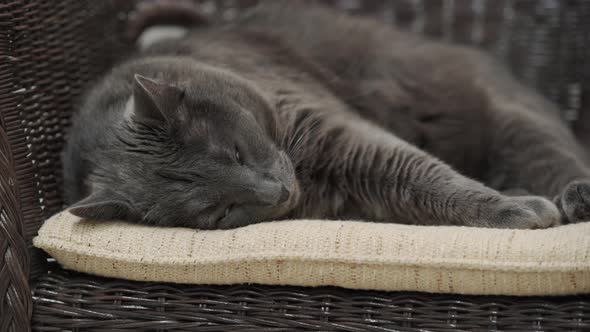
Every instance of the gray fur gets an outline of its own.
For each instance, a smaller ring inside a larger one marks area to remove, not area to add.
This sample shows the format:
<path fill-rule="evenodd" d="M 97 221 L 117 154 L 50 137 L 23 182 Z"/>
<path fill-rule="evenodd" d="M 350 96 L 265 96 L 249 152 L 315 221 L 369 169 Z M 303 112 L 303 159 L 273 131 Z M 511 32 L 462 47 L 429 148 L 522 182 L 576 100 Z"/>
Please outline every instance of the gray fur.
<path fill-rule="evenodd" d="M 301 218 L 359 219 L 383 222 L 438 225 L 460 225 L 509 228 L 544 228 L 564 222 L 576 222 L 590 218 L 590 172 L 586 155 L 560 119 L 555 106 L 514 80 L 487 56 L 475 50 L 423 40 L 364 19 L 353 18 L 324 9 L 276 2 L 262 4 L 230 25 L 215 24 L 210 27 L 192 30 L 186 37 L 157 43 L 113 70 L 89 93 L 70 133 L 64 159 L 67 199 L 76 203 L 70 211 L 81 216 L 99 219 L 121 218 L 136 222 L 204 228 L 228 228 L 274 219 Z M 153 83 L 156 91 L 167 86 L 182 92 L 181 101 L 148 94 L 138 97 L 136 73 Z M 234 160 L 236 142 L 247 161 L 242 165 Z M 505 196 L 500 191 L 528 191 L 529 196 Z M 164 111 L 164 117 L 152 116 L 145 109 Z"/>

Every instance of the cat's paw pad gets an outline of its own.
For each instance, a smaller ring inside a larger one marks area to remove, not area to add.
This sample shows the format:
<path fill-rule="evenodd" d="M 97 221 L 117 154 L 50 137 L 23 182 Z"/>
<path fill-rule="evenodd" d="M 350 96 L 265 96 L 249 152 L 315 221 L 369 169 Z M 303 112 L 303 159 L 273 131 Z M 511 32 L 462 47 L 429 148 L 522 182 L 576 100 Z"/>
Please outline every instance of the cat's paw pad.
<path fill-rule="evenodd" d="M 560 198 L 560 204 L 564 215 L 565 223 L 576 223 L 586 221 L 590 221 L 590 181 L 574 181 L 567 185 Z"/>
<path fill-rule="evenodd" d="M 523 196 L 519 197 L 514 197 L 500 204 L 497 208 L 495 212 L 491 223 L 491 227 L 520 229 L 541 229 L 556 226 L 560 224 L 561 217 L 558 209 L 552 202 L 544 198 L 536 196 Z"/>

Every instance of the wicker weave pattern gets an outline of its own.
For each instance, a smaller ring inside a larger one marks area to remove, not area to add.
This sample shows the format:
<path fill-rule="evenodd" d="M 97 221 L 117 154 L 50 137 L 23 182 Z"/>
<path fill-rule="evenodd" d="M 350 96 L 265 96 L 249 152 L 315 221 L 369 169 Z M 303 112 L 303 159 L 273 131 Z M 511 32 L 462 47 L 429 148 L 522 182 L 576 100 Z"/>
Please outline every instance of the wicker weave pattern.
<path fill-rule="evenodd" d="M 124 23 L 135 0 L 3 0 L 0 6 L 0 331 L 27 331 L 31 304 L 28 277 L 48 272 L 42 259 L 28 259 L 27 249 L 42 220 L 62 208 L 59 153 L 75 102 L 85 84 L 127 53 L 129 46 L 122 41 Z M 70 276 L 64 275 L 56 279 L 43 278 L 36 288 L 35 329 L 55 331 L 77 326 L 81 330 L 145 330 L 194 327 L 195 322 L 204 322 L 213 330 L 264 330 L 316 329 L 335 330 L 341 323 L 344 330 L 357 331 L 384 327 L 403 326 L 426 329 L 430 326 L 451 328 L 455 322 L 468 331 L 472 327 L 553 330 L 577 326 L 582 330 L 590 319 L 587 299 L 513 299 L 465 298 L 459 296 L 433 297 L 397 294 L 352 292 L 339 293 L 335 290 L 316 290 L 241 286 L 236 288 L 194 288 L 126 283 L 111 283 L 89 277 L 69 280 Z M 565 119 L 590 118 L 590 67 L 587 60 L 590 56 L 590 0 L 395 0 L 321 0 L 356 14 L 371 15 L 390 24 L 396 24 L 431 36 L 480 46 L 489 50 L 507 63 L 520 78 L 539 89 L 563 107 Z M 198 1 L 208 13 L 230 19 L 243 7 L 250 6 L 258 1 Z M 359 299 L 346 305 L 346 300 L 359 298 L 366 295 L 382 298 L 387 308 L 412 308 L 379 311 Z M 127 306 L 124 295 L 138 294 L 142 305 L 159 301 L 163 304 L 146 311 L 140 307 Z M 212 303 L 219 303 L 218 310 L 203 318 Z M 574 123 L 576 129 L 590 128 L 590 121 Z M 63 293 L 47 292 L 58 285 Z M 210 299 L 205 308 L 198 298 Z M 341 314 L 332 319 L 332 314 L 338 307 Z M 110 315 L 116 319 L 110 323 L 104 320 Z M 87 298 L 93 304 L 85 311 Z M 495 325 L 495 319 L 506 325 Z M 242 300 L 249 295 L 253 300 Z"/>
<path fill-rule="evenodd" d="M 61 208 L 61 195 L 60 152 L 63 144 L 64 130 L 69 124 L 69 118 L 77 97 L 90 79 L 100 73 L 112 59 L 109 54 L 108 38 L 101 38 L 89 23 L 88 17 L 101 18 L 92 12 L 106 14 L 110 3 L 89 1 L 36 1 L 15 0 L 0 2 L 0 331 L 28 331 L 32 307 L 29 285 L 29 270 L 35 275 L 48 271 L 43 259 L 37 259 L 30 263 L 31 253 L 38 258 L 38 251 L 31 252 L 31 239 L 44 219 Z M 114 34 L 108 25 L 102 25 L 100 33 L 106 36 Z M 95 57 L 99 48 L 105 56 Z"/>
<path fill-rule="evenodd" d="M 590 301 L 580 297 L 565 297 L 549 299 L 527 298 L 515 303 L 512 298 L 498 297 L 464 297 L 410 293 L 358 292 L 335 288 L 321 288 L 238 286 L 227 287 L 171 285 L 117 281 L 61 272 L 43 277 L 39 282 L 36 290 L 35 329 L 41 331 L 53 331 L 50 326 L 93 331 L 139 331 L 165 329 L 177 331 L 404 331 L 476 331 L 486 330 L 519 331 L 537 330 L 548 331 L 582 331 L 590 329 Z"/>
<path fill-rule="evenodd" d="M 8 143 L 7 124 L 10 120 L 0 115 L 0 268 L 0 289 L 2 296 L 0 306 L 0 311 L 2 318 L 0 330 L 22 331 L 28 328 L 27 319 L 30 315 L 32 310 L 32 302 L 30 298 L 27 280 L 30 268 L 26 245 L 23 235 L 23 218 L 20 207 L 18 188 L 14 171 L 14 163 L 12 151 Z M 0 99 L 0 107 L 13 107 L 13 100 L 7 99 Z M 0 64 L 0 76 L 7 72 Z M 5 88 L 0 85 L 0 96 Z M 0 50 L 1 59 L 4 50 Z M 5 43 L 0 40 L 0 45 Z"/>
<path fill-rule="evenodd" d="M 25 225 L 22 207 L 20 199 L 20 187 L 15 173 L 19 171 L 18 162 L 22 162 L 24 142 L 19 145 L 11 146 L 8 140 L 23 141 L 21 126 L 18 116 L 18 106 L 21 100 L 20 96 L 14 93 L 17 81 L 12 67 L 17 60 L 11 53 L 17 23 L 22 11 L 15 2 L 0 5 L 0 64 L 0 214 L 0 331 L 25 331 L 29 329 L 28 320 L 32 311 L 32 304 L 28 282 L 29 268 L 29 259 L 23 226 Z"/>

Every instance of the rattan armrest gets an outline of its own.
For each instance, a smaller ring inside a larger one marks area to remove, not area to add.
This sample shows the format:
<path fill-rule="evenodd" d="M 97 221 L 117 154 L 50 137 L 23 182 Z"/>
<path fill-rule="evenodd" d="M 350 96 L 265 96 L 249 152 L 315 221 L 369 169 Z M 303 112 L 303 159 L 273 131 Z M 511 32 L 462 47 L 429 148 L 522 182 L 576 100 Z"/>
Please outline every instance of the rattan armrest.
<path fill-rule="evenodd" d="M 13 155 L 6 129 L 3 125 L 8 121 L 3 111 L 0 115 L 0 331 L 28 331 L 29 323 L 32 312 L 32 302 L 28 279 L 30 267 L 27 245 L 24 237 L 23 218 L 20 202 L 20 197 L 15 172 Z M 1 98 L 7 95 L 2 93 L 2 83 L 0 79 L 0 106 L 5 107 L 11 101 Z M 0 78 L 3 73 L 0 67 Z"/>

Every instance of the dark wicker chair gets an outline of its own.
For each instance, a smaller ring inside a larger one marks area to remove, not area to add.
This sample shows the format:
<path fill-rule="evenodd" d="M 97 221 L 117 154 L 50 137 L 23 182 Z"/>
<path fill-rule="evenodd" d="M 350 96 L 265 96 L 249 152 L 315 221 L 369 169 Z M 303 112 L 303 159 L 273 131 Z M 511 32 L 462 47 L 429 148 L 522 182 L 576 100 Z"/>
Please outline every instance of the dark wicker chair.
<path fill-rule="evenodd" d="M 30 0 L 1 0 L 0 5 L 0 331 L 164 331 L 291 331 L 295 330 L 350 331 L 426 331 L 433 330 L 590 331 L 590 296 L 552 297 L 518 297 L 441 295 L 400 292 L 357 291 L 327 287 L 315 288 L 240 285 L 236 286 L 199 286 L 130 282 L 95 277 L 63 270 L 30 244 L 43 220 L 63 208 L 61 197 L 60 153 L 70 116 L 83 89 L 115 61 L 125 56 L 130 48 L 123 32 L 134 5 L 133 1 L 117 0 L 94 1 L 70 0 L 52 1 Z M 374 15 L 378 19 L 439 38 L 477 45 L 489 50 L 509 65 L 517 76 L 562 106 L 564 118 L 571 123 L 580 138 L 585 140 L 590 113 L 590 60 L 590 9 L 590 1 L 428 0 L 400 1 L 349 1 L 329 1 L 328 3 L 355 13 Z M 211 14 L 230 18 L 236 11 L 256 1 L 207 2 L 203 4 Z"/>

